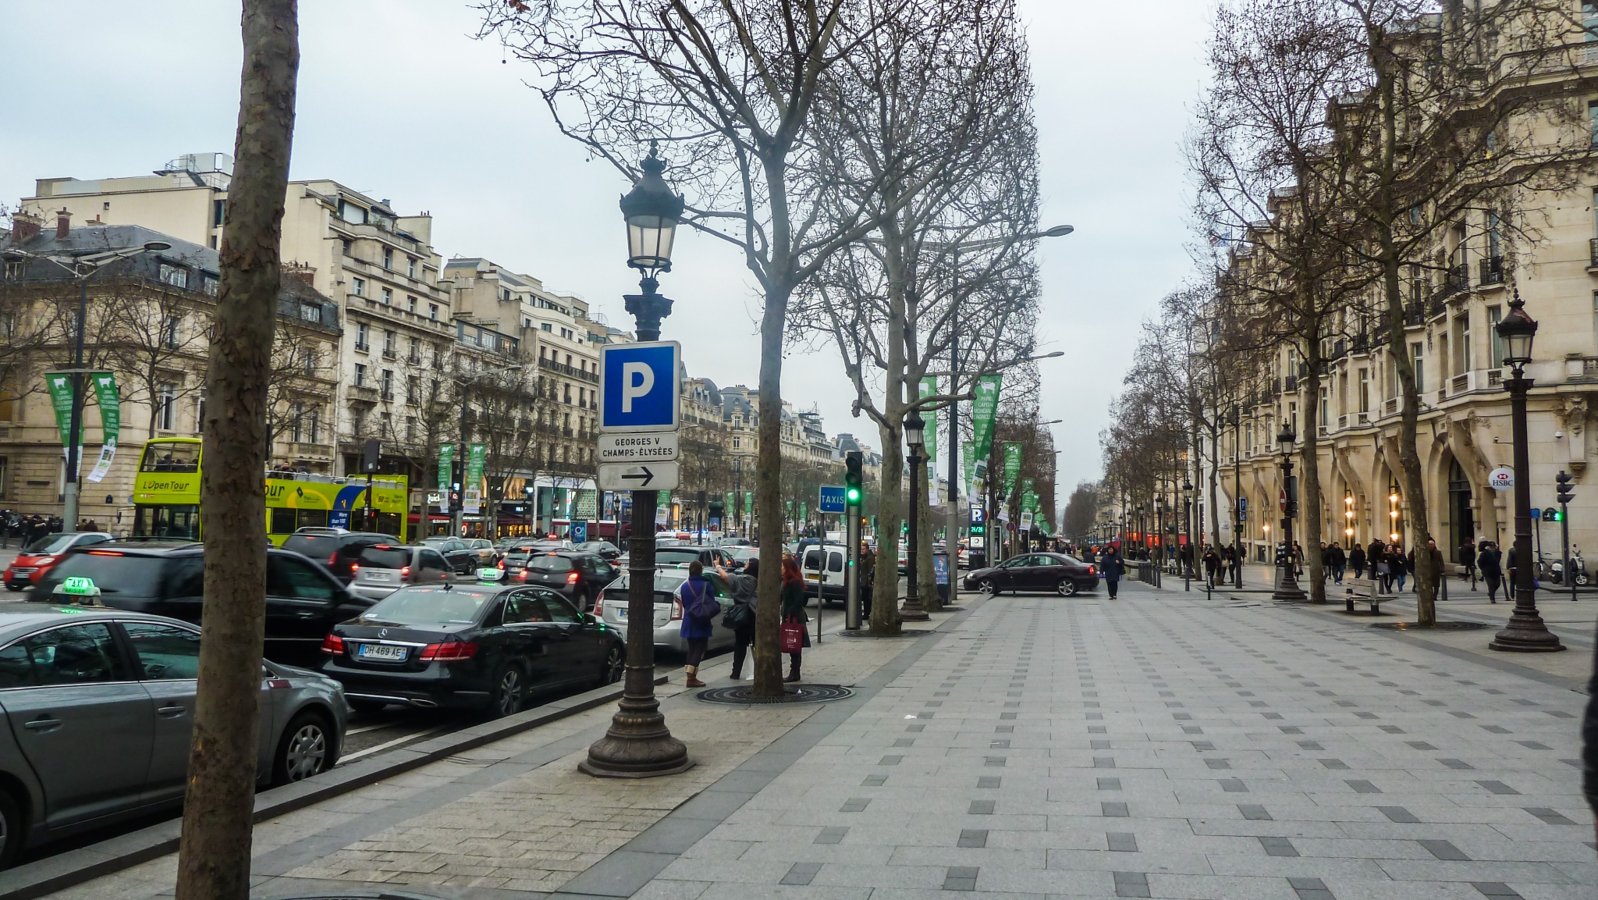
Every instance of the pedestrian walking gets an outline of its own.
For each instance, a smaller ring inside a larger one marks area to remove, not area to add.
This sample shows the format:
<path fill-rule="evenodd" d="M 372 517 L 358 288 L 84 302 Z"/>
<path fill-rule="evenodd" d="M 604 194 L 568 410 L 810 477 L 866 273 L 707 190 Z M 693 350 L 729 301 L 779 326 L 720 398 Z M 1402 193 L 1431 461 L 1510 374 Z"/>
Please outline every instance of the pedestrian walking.
<path fill-rule="evenodd" d="M 1476 579 L 1476 573 L 1475 562 L 1477 555 L 1476 543 L 1467 537 L 1461 544 L 1457 551 L 1457 561 L 1463 566 L 1462 581 L 1468 580 L 1474 589 Z"/>
<path fill-rule="evenodd" d="M 1355 580 L 1363 578 L 1367 560 L 1364 548 L 1355 541 L 1347 555 L 1347 564 L 1352 568 Z"/>
<path fill-rule="evenodd" d="M 1213 589 L 1216 585 L 1216 580 L 1221 568 L 1221 558 L 1211 546 L 1206 548 L 1202 558 L 1202 563 L 1207 587 Z"/>
<path fill-rule="evenodd" d="M 1327 563 L 1331 573 L 1332 581 L 1336 584 L 1342 584 L 1347 560 L 1344 551 L 1337 542 L 1333 542 L 1328 548 L 1327 557 Z"/>
<path fill-rule="evenodd" d="M 1493 542 L 1488 541 L 1483 543 L 1477 556 L 1476 565 L 1488 587 L 1490 602 L 1495 604 L 1497 600 L 1497 594 L 1502 583 L 1502 554 Z M 1506 600 L 1510 598 L 1506 590 Z"/>
<path fill-rule="evenodd" d="M 1397 592 L 1401 593 L 1405 590 L 1406 582 L 1409 572 L 1409 560 L 1401 548 L 1396 545 L 1388 552 L 1388 561 Z"/>
<path fill-rule="evenodd" d="M 803 579 L 797 559 L 791 554 L 785 554 L 782 561 L 781 580 L 781 621 L 785 623 L 796 622 L 803 625 L 801 648 L 811 646 L 807 624 L 809 620 L 807 613 Z M 797 682 L 801 680 L 802 649 L 788 651 L 790 668 L 784 682 Z"/>
<path fill-rule="evenodd" d="M 685 665 L 686 685 L 691 688 L 706 686 L 697 677 L 698 668 L 706 653 L 709 639 L 715 627 L 715 618 L 722 613 L 722 608 L 715 595 L 715 590 L 709 580 L 704 577 L 702 564 L 696 560 L 689 564 L 689 576 L 680 589 L 683 612 L 680 633 L 687 646 Z"/>
<path fill-rule="evenodd" d="M 1235 546 L 1227 545 L 1222 548 L 1221 553 L 1221 559 L 1224 566 L 1224 577 L 1230 581 L 1235 581 L 1237 572 L 1237 567 L 1238 563 Z"/>
<path fill-rule="evenodd" d="M 758 558 L 750 558 L 738 575 L 728 579 L 733 588 L 732 605 L 724 615 L 722 623 L 733 631 L 735 639 L 731 675 L 731 680 L 742 680 L 742 671 L 755 635 L 756 613 L 758 606 Z"/>
<path fill-rule="evenodd" d="M 1431 578 L 1431 587 L 1435 598 L 1440 598 L 1441 583 L 1444 576 L 1445 557 L 1434 539 L 1428 538 L 1425 552 L 1430 557 L 1433 570 Z"/>
<path fill-rule="evenodd" d="M 1291 551 L 1295 577 L 1301 577 L 1303 574 L 1303 569 L 1305 558 L 1302 546 L 1298 541 L 1294 541 L 1292 545 Z"/>
<path fill-rule="evenodd" d="M 874 579 L 876 560 L 866 543 L 862 542 L 859 549 L 859 566 L 857 581 L 859 588 L 860 605 L 862 619 L 866 621 L 870 620 L 874 596 Z"/>
<path fill-rule="evenodd" d="M 1109 598 L 1113 600 L 1117 598 L 1119 580 L 1124 576 L 1125 566 L 1117 548 L 1111 544 L 1104 552 L 1099 559 L 1100 570 L 1103 574 Z"/>

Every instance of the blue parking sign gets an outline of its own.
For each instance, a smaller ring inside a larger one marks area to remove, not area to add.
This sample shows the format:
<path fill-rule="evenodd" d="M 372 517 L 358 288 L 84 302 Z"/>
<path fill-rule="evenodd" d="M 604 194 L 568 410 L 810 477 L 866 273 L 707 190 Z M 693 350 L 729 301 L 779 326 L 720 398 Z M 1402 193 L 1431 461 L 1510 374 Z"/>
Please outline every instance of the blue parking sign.
<path fill-rule="evenodd" d="M 819 487 L 818 506 L 818 512 L 825 514 L 844 514 L 846 507 L 846 498 L 844 486 L 823 485 Z"/>
<path fill-rule="evenodd" d="M 605 345 L 601 349 L 599 430 L 604 431 L 668 431 L 678 429 L 680 400 L 680 345 L 673 341 Z"/>

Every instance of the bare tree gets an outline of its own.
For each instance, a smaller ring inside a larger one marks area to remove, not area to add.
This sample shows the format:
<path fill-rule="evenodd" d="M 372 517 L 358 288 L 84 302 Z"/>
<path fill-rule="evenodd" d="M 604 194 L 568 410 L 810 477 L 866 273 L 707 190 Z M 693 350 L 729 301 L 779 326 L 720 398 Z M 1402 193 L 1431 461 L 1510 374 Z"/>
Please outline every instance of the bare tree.
<path fill-rule="evenodd" d="M 292 138 L 298 61 L 297 9 L 294 0 L 245 0 L 242 14 L 243 64 L 234 172 L 222 242 L 220 295 L 209 369 L 201 511 L 206 523 L 204 639 L 200 649 L 198 686 L 176 888 L 178 900 L 245 900 L 250 894 L 251 827 L 258 752 L 258 702 L 264 622 L 266 562 L 265 500 L 260 485 L 265 463 L 266 382 L 281 284 L 280 244 Z"/>

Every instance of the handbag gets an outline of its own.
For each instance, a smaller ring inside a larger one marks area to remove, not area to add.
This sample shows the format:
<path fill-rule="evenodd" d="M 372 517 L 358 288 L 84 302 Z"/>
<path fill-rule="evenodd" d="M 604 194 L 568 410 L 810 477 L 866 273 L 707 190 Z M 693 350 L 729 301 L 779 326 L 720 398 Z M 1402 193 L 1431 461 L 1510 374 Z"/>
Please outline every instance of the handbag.
<path fill-rule="evenodd" d="M 754 614 L 748 604 L 735 601 L 722 617 L 721 624 L 729 629 L 737 630 L 753 623 Z"/>
<path fill-rule="evenodd" d="M 790 619 L 781 624 L 780 636 L 781 652 L 788 653 L 800 652 L 803 648 L 806 631 L 804 624 L 794 619 Z"/>

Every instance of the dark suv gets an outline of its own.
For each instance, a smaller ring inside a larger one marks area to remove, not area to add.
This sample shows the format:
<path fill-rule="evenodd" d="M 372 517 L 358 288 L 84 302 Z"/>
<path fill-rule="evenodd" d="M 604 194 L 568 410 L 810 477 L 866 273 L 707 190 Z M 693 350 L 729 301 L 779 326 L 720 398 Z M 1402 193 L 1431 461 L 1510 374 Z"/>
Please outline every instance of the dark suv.
<path fill-rule="evenodd" d="M 99 590 L 101 602 L 110 607 L 168 616 L 200 625 L 204 594 L 203 545 L 154 542 L 119 542 L 115 544 L 73 549 L 40 578 L 29 598 L 36 601 L 60 602 L 52 593 L 67 578 L 88 577 Z M 266 654 L 269 659 L 290 664 L 315 665 L 322 641 L 334 623 L 356 616 L 373 602 L 355 596 L 320 564 L 296 552 L 273 548 L 268 550 L 265 621 Z"/>
<path fill-rule="evenodd" d="M 543 586 L 561 593 L 582 612 L 590 611 L 597 596 L 621 574 L 619 570 L 596 554 L 567 551 L 559 551 L 533 555 L 527 558 L 522 568 L 509 578 L 517 582 Z"/>
<path fill-rule="evenodd" d="M 403 543 L 397 536 L 372 532 L 345 532 L 325 533 L 301 531 L 289 536 L 282 545 L 282 549 L 296 552 L 322 563 L 341 583 L 348 584 L 353 580 L 358 562 L 364 548 L 380 544 L 398 545 Z"/>

